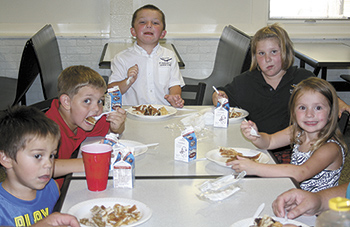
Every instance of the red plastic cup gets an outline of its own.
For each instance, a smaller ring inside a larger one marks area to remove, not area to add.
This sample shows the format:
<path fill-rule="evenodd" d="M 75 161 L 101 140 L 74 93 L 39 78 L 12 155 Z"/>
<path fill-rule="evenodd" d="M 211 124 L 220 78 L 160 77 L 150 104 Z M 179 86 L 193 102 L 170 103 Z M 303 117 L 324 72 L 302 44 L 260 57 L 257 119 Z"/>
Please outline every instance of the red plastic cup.
<path fill-rule="evenodd" d="M 105 144 L 89 144 L 81 147 L 83 159 L 86 177 L 88 188 L 91 191 L 102 191 L 106 189 L 107 185 L 110 163 L 112 148 L 112 146 Z"/>

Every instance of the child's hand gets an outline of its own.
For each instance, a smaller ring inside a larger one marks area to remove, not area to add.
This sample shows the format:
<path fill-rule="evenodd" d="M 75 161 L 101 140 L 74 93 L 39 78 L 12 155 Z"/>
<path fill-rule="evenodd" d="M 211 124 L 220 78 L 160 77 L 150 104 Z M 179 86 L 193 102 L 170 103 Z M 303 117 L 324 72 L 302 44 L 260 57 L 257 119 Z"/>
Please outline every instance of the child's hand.
<path fill-rule="evenodd" d="M 218 95 L 215 91 L 212 96 L 213 105 L 216 106 L 219 98 L 227 98 L 228 100 L 228 97 L 224 91 L 220 91 L 219 89 L 219 93 Z"/>
<path fill-rule="evenodd" d="M 125 110 L 121 108 L 117 108 L 116 111 L 112 111 L 112 112 L 108 114 L 106 120 L 110 122 L 110 130 L 115 133 L 121 133 L 124 131 L 126 116 L 126 112 Z"/>
<path fill-rule="evenodd" d="M 128 87 L 130 83 L 130 87 L 136 80 L 138 75 L 138 66 L 136 63 L 135 65 L 129 68 L 128 70 L 127 77 L 128 77 L 126 83 L 126 84 Z"/>
<path fill-rule="evenodd" d="M 164 98 L 174 107 L 178 108 L 182 108 L 184 105 L 184 101 L 181 97 L 180 95 L 165 95 Z"/>
<path fill-rule="evenodd" d="M 237 156 L 237 160 L 226 163 L 227 166 L 232 166 L 230 167 L 238 173 L 243 172 L 241 171 L 245 171 L 248 173 L 246 174 L 255 175 L 254 167 L 256 167 L 257 163 L 251 160 L 241 157 Z"/>
<path fill-rule="evenodd" d="M 251 129 L 254 128 L 258 133 L 258 131 L 257 127 L 255 123 L 249 120 L 250 121 L 242 121 L 241 126 L 240 125 L 241 129 L 241 130 L 243 134 L 248 140 L 253 141 L 257 140 L 259 137 L 251 135 Z"/>

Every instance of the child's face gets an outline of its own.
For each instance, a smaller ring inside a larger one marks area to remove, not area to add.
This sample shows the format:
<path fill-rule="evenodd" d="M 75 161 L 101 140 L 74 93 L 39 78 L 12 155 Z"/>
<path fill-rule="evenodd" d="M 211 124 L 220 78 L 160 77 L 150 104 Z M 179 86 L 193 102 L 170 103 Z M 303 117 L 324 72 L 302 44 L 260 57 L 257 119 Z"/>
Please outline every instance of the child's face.
<path fill-rule="evenodd" d="M 91 131 L 95 126 L 84 120 L 88 117 L 95 116 L 101 114 L 103 110 L 103 101 L 105 89 L 101 88 L 97 89 L 91 86 L 86 86 L 79 89 L 77 94 L 73 96 L 73 97 L 70 101 L 70 118 L 65 120 L 69 127 L 73 131 L 78 127 L 82 128 L 85 131 Z"/>
<path fill-rule="evenodd" d="M 298 124 L 305 132 L 312 133 L 318 133 L 328 123 L 329 119 L 330 111 L 330 107 L 327 100 L 321 93 L 312 91 L 307 91 L 299 97 L 296 101 L 295 110 L 296 119 Z"/>
<path fill-rule="evenodd" d="M 278 75 L 283 76 L 285 72 L 282 68 L 282 62 L 281 49 L 279 45 L 278 40 L 275 38 L 268 38 L 257 42 L 256 51 L 256 56 L 257 62 L 262 72 L 265 77 L 272 77 Z"/>
<path fill-rule="evenodd" d="M 57 153 L 58 141 L 56 137 L 50 136 L 44 137 L 35 137 L 28 141 L 24 149 L 18 151 L 16 157 L 17 161 L 11 160 L 12 170 L 16 177 L 17 185 L 21 185 L 21 189 L 22 187 L 29 188 L 35 190 L 39 190 L 44 188 L 51 178 L 53 173 L 54 163 L 54 155 Z"/>
<path fill-rule="evenodd" d="M 162 17 L 161 13 L 155 10 L 147 9 L 143 9 L 137 13 L 137 16 L 134 23 L 133 28 L 131 28 L 131 34 L 137 38 L 137 41 L 140 46 L 147 45 L 156 45 L 159 41 L 159 39 L 163 38 L 167 32 L 164 30 L 164 26 L 162 22 Z"/>

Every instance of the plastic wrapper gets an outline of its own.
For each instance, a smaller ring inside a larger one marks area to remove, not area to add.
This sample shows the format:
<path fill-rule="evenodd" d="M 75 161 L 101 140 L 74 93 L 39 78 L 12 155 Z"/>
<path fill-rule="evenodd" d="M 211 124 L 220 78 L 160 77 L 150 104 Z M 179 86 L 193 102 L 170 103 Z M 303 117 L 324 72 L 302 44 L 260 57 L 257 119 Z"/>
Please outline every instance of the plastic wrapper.
<path fill-rule="evenodd" d="M 199 197 L 198 198 L 202 200 L 215 202 L 223 200 L 231 196 L 235 193 L 239 191 L 241 188 L 238 183 L 246 174 L 245 170 L 236 177 L 232 174 L 217 178 L 213 180 L 208 180 L 196 186 L 198 190 L 199 191 L 195 194 Z"/>

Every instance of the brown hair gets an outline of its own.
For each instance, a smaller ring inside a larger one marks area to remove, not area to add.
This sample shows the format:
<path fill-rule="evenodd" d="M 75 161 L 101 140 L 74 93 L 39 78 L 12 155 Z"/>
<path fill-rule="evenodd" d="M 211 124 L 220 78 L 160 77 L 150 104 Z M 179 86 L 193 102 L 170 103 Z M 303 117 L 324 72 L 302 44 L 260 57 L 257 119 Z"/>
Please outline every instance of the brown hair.
<path fill-rule="evenodd" d="M 258 42 L 269 38 L 273 38 L 277 40 L 281 49 L 282 65 L 282 70 L 286 70 L 293 65 L 294 59 L 294 53 L 293 44 L 289 37 L 288 33 L 280 26 L 276 23 L 273 24 L 265 27 L 256 32 L 251 41 L 251 56 L 252 60 L 250 68 L 250 71 L 255 70 L 258 66 L 256 56 L 256 52 L 257 44 Z"/>
<path fill-rule="evenodd" d="M 317 92 L 323 95 L 327 100 L 330 108 L 329 119 L 327 123 L 323 129 L 322 128 L 318 135 L 318 140 L 311 146 L 310 150 L 313 152 L 325 144 L 328 140 L 332 138 L 339 142 L 345 149 L 347 148 L 346 144 L 343 139 L 343 136 L 339 129 L 338 124 L 338 113 L 339 109 L 338 102 L 338 98 L 335 90 L 332 85 L 328 82 L 322 79 L 315 77 L 311 77 L 304 80 L 297 85 L 292 94 L 290 100 L 289 104 L 290 114 L 290 123 L 292 127 L 291 140 L 292 144 L 301 144 L 300 137 L 298 135 L 302 136 L 303 131 L 297 123 L 295 114 L 296 102 L 306 91 L 310 91 Z"/>
<path fill-rule="evenodd" d="M 60 140 L 60 130 L 58 125 L 54 121 L 50 119 L 42 112 L 38 109 L 33 107 L 25 106 L 14 106 L 0 113 L 0 151 L 4 152 L 4 154 L 14 160 L 16 160 L 17 152 L 22 149 L 24 149 L 30 140 L 37 138 L 44 138 L 50 136 L 58 141 Z"/>
<path fill-rule="evenodd" d="M 162 18 L 163 30 L 165 30 L 166 26 L 165 17 L 164 13 L 157 7 L 153 5 L 150 4 L 146 4 L 148 5 L 145 5 L 136 10 L 133 15 L 132 18 L 131 26 L 134 28 L 134 24 L 137 17 L 137 15 L 140 11 L 144 9 L 148 9 L 157 11 L 161 14 Z"/>
<path fill-rule="evenodd" d="M 62 94 L 66 94 L 71 97 L 77 94 L 80 88 L 87 86 L 91 86 L 98 89 L 101 88 L 105 90 L 107 89 L 106 83 L 102 76 L 94 70 L 85 66 L 80 65 L 76 66 L 71 66 L 62 71 L 58 78 L 58 88 L 59 98 Z"/>

